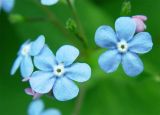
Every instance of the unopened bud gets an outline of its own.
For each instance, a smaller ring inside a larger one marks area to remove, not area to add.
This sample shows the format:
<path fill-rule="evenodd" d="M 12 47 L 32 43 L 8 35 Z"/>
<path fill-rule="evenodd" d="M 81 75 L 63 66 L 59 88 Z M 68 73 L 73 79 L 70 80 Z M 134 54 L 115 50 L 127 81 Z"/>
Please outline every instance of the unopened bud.
<path fill-rule="evenodd" d="M 75 33 L 77 29 L 77 27 L 76 23 L 73 19 L 69 18 L 66 23 L 66 29 L 67 29 L 72 32 Z"/>
<path fill-rule="evenodd" d="M 24 21 L 25 20 L 23 16 L 19 14 L 10 14 L 9 17 L 9 21 L 14 24 L 15 23 L 20 23 Z"/>
<path fill-rule="evenodd" d="M 136 32 L 143 32 L 147 27 L 144 22 L 147 20 L 147 17 L 142 15 L 135 15 L 137 16 L 133 16 L 132 18 L 136 23 L 137 27 L 136 28 Z"/>

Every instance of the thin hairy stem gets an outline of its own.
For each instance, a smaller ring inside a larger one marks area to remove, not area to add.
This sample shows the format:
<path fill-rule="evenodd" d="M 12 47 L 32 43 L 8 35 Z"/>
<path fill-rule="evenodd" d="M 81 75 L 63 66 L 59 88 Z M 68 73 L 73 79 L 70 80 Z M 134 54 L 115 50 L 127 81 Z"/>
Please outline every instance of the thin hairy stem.
<path fill-rule="evenodd" d="M 78 39 L 79 38 L 84 44 L 86 48 L 88 45 L 87 37 L 85 35 L 84 30 L 78 16 L 75 8 L 72 4 L 70 0 L 67 0 L 68 5 L 71 10 L 73 16 L 78 26 L 79 31 L 76 35 Z"/>
<path fill-rule="evenodd" d="M 39 4 L 37 0 L 34 0 L 34 3 L 40 8 L 41 8 L 42 11 L 47 14 L 48 18 L 52 23 L 52 24 L 58 28 L 63 34 L 68 36 L 67 30 L 65 29 L 63 25 L 57 18 L 54 13 L 50 11 L 47 7 L 44 6 Z"/>
<path fill-rule="evenodd" d="M 78 42 L 75 38 L 75 36 L 74 36 L 68 32 L 64 25 L 59 21 L 55 14 L 46 7 L 42 5 L 39 4 L 38 1 L 34 0 L 33 1 L 46 15 L 47 13 L 48 19 L 51 23 L 52 23 L 54 27 L 58 27 L 56 28 L 63 33 L 63 35 L 70 39 L 71 39 L 72 42 L 76 44 L 79 44 L 76 42 Z M 80 46 L 81 48 L 83 47 L 81 46 Z"/>
<path fill-rule="evenodd" d="M 28 22 L 43 22 L 48 21 L 48 19 L 43 17 L 24 17 L 25 21 Z"/>
<path fill-rule="evenodd" d="M 80 94 L 76 101 L 76 104 L 74 109 L 72 115 L 79 115 L 81 110 L 82 104 L 83 106 L 83 101 L 86 93 L 86 89 L 84 88 L 85 87 L 81 88 Z"/>

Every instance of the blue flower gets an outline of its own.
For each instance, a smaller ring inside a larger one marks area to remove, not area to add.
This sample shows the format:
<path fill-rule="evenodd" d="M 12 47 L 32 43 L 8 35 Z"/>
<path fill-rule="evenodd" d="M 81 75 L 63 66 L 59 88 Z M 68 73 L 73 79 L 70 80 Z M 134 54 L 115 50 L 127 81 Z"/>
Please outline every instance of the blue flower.
<path fill-rule="evenodd" d="M 44 110 L 44 103 L 40 100 L 36 100 L 34 101 L 29 105 L 28 114 L 29 115 L 60 115 L 62 114 L 58 111 L 60 110 L 54 109 L 50 109 Z"/>
<path fill-rule="evenodd" d="M 15 3 L 15 0 L 0 0 L 0 11 L 2 9 L 7 12 L 10 12 L 12 9 Z"/>
<path fill-rule="evenodd" d="M 151 35 L 147 32 L 142 32 L 138 33 L 135 35 L 136 28 L 136 24 L 134 20 L 133 20 L 129 17 L 121 17 L 116 20 L 115 24 L 116 34 L 114 31 L 111 27 L 107 26 L 102 26 L 98 28 L 95 34 L 95 41 L 97 45 L 103 48 L 108 48 L 108 50 L 99 57 L 99 61 L 98 61 L 100 66 L 105 72 L 110 73 L 116 71 L 121 62 L 123 67 L 123 68 L 126 74 L 129 76 L 133 77 L 139 75 L 143 70 L 144 69 L 143 64 L 138 55 L 139 54 L 143 54 L 149 52 L 152 48 L 153 45 Z"/>
<path fill-rule="evenodd" d="M 37 38 L 38 39 L 32 42 L 29 41 L 29 40 L 24 43 L 21 47 L 17 55 L 18 55 L 17 59 L 15 61 L 11 70 L 11 75 L 14 75 L 18 68 L 20 67 L 21 74 L 23 78 L 27 78 L 30 77 L 31 73 L 32 74 L 34 67 L 33 65 L 31 56 L 35 56 L 38 55 L 44 46 L 45 42 L 45 39 L 43 35 L 42 35 Z"/>
<path fill-rule="evenodd" d="M 40 70 L 35 72 L 34 72 L 29 80 L 31 88 L 36 92 L 41 94 L 45 94 L 50 92 L 51 91 L 52 91 L 55 98 L 60 101 L 64 101 L 69 100 L 77 96 L 79 91 L 79 89 L 75 83 L 72 80 L 79 82 L 84 82 L 88 80 L 90 78 L 91 74 L 91 69 L 89 65 L 85 63 L 72 63 L 75 61 L 79 54 L 79 50 L 76 48 L 72 46 L 68 45 L 63 45 L 57 52 L 55 57 L 54 55 L 50 49 L 46 45 L 43 49 L 40 54 L 34 57 L 34 62 L 35 66 Z"/>
<path fill-rule="evenodd" d="M 41 4 L 46 5 L 54 5 L 54 4 L 58 3 L 59 0 L 41 0 Z"/>

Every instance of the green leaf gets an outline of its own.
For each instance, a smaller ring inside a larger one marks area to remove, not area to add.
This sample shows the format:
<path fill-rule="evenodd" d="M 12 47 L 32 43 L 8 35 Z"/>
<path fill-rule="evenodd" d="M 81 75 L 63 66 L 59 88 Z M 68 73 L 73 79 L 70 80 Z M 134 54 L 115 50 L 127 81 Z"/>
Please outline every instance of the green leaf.
<path fill-rule="evenodd" d="M 121 16 L 126 16 L 130 15 L 131 11 L 131 1 L 129 0 L 125 0 L 122 5 L 121 14 Z"/>

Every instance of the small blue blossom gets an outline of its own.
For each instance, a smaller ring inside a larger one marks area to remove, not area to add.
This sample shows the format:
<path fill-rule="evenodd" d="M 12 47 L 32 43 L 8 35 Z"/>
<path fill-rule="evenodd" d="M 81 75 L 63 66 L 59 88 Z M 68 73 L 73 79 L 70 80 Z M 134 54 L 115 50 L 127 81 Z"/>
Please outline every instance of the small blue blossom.
<path fill-rule="evenodd" d="M 17 55 L 18 55 L 17 59 L 15 61 L 11 70 L 11 75 L 14 75 L 18 68 L 20 67 L 21 74 L 23 78 L 27 78 L 30 77 L 33 71 L 34 67 L 33 65 L 31 56 L 35 56 L 38 55 L 44 46 L 45 42 L 45 39 L 43 35 L 42 35 L 37 38 L 38 39 L 32 42 L 30 41 L 29 40 L 24 43 L 21 47 Z"/>
<path fill-rule="evenodd" d="M 39 100 L 37 100 L 33 101 L 29 106 L 28 113 L 28 115 L 60 115 L 62 114 L 58 111 L 60 110 L 54 109 L 50 109 L 44 110 L 44 105 L 43 101 Z"/>
<path fill-rule="evenodd" d="M 72 63 L 75 61 L 79 54 L 79 50 L 76 48 L 72 46 L 68 45 L 63 45 L 57 52 L 55 57 L 54 55 L 50 49 L 46 45 L 43 49 L 40 54 L 34 57 L 34 62 L 35 66 L 40 70 L 35 72 L 34 72 L 29 80 L 31 88 L 36 92 L 41 94 L 45 94 L 50 92 L 51 91 L 52 91 L 55 98 L 60 101 L 64 101 L 69 100 L 77 96 L 79 91 L 79 89 L 75 83 L 72 80 L 79 82 L 84 82 L 88 80 L 90 78 L 91 74 L 91 69 L 89 65 L 85 63 Z"/>
<path fill-rule="evenodd" d="M 12 10 L 15 3 L 15 0 L 0 0 L 0 11 L 2 9 L 7 12 L 10 12 Z"/>
<path fill-rule="evenodd" d="M 116 34 L 114 31 L 111 27 L 105 25 L 98 28 L 95 34 L 95 41 L 97 45 L 103 48 L 108 48 L 108 50 L 99 57 L 99 61 L 98 61 L 100 66 L 105 72 L 110 73 L 116 71 L 121 62 L 122 64 L 122 66 L 124 70 L 127 75 L 133 77 L 139 75 L 143 70 L 144 69 L 143 64 L 138 55 L 139 54 L 143 54 L 149 52 L 152 48 L 153 45 L 151 35 L 147 32 L 142 32 L 138 33 L 135 35 L 136 28 L 136 24 L 134 20 L 129 17 L 121 17 L 116 20 L 115 24 Z"/>
<path fill-rule="evenodd" d="M 54 4 L 58 3 L 59 0 L 41 0 L 41 4 L 46 5 L 54 5 Z"/>

